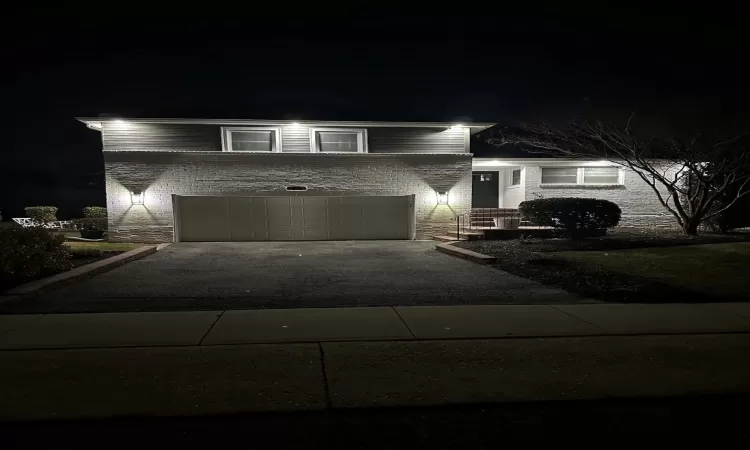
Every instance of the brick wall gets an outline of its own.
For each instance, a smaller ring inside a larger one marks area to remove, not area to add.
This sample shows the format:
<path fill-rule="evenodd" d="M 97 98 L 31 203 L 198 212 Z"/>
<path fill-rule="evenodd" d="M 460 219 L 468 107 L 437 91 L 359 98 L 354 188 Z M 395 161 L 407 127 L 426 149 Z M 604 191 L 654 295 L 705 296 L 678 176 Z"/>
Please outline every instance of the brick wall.
<path fill-rule="evenodd" d="M 243 196 L 296 195 L 284 190 L 288 185 L 305 185 L 309 190 L 298 195 L 415 195 L 416 239 L 425 239 L 452 230 L 455 225 L 454 216 L 468 212 L 471 200 L 471 154 L 343 154 L 339 155 L 305 154 L 257 154 L 194 152 L 104 152 L 110 239 L 114 241 L 169 242 L 173 241 L 173 226 L 172 195 L 222 195 Z M 449 205 L 436 205 L 436 191 L 449 190 Z M 143 191 L 143 205 L 132 205 L 130 195 L 134 191 Z"/>
<path fill-rule="evenodd" d="M 541 180 L 541 166 L 525 166 L 525 200 L 536 199 L 538 194 L 547 198 L 556 197 L 577 197 L 596 198 L 609 200 L 617 204 L 622 209 L 622 216 L 620 226 L 627 227 L 650 228 L 677 228 L 678 224 L 675 219 L 661 204 L 652 188 L 648 185 L 635 173 L 623 168 L 623 185 L 615 187 L 576 186 L 562 188 L 558 187 L 540 186 Z"/>

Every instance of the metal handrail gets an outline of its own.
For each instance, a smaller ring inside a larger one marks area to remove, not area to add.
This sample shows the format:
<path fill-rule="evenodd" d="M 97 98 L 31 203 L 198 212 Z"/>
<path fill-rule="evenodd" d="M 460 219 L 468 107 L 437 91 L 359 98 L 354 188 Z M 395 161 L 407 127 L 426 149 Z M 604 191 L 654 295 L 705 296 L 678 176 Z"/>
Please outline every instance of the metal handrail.
<path fill-rule="evenodd" d="M 516 209 L 506 208 L 472 208 L 469 212 L 456 216 L 456 237 L 459 238 L 462 232 L 484 229 L 515 229 L 519 227 L 523 219 L 520 212 Z M 477 227 L 472 219 L 475 219 L 483 225 Z"/>

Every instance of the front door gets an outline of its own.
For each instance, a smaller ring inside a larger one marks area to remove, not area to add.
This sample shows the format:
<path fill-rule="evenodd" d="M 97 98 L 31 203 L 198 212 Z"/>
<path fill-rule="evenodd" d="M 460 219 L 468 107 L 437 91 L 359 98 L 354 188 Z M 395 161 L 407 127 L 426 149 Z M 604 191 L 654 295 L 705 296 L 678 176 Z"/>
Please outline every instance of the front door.
<path fill-rule="evenodd" d="M 497 208 L 499 204 L 499 171 L 489 171 L 487 172 L 472 172 L 472 208 Z"/>

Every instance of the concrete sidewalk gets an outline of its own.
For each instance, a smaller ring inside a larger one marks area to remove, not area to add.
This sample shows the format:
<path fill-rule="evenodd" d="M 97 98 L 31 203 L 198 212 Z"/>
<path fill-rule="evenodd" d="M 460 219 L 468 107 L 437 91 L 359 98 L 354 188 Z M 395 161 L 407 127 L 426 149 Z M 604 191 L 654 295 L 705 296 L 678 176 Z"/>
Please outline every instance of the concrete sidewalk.
<path fill-rule="evenodd" d="M 750 392 L 750 303 L 735 304 L 659 305 L 480 306 L 313 309 L 0 316 L 0 420 L 25 420 L 143 415 L 197 415 L 257 411 L 281 411 L 338 408 L 429 405 L 491 402 L 671 396 Z"/>
<path fill-rule="evenodd" d="M 411 340 L 585 336 L 717 333 L 750 332 L 750 303 L 725 303 L 721 304 L 684 304 L 536 305 L 340 308 L 167 312 L 113 313 L 0 316 L 0 350 L 166 346 L 201 346 L 260 343 Z"/>
<path fill-rule="evenodd" d="M 132 416 L 174 416 L 227 414 L 241 412 L 296 411 L 362 407 L 390 407 L 476 403 L 546 401 L 616 398 L 633 398 L 750 393 L 750 334 L 702 334 L 692 335 L 607 336 L 477 340 L 377 341 L 163 347 L 0 351 L 0 420 L 32 420 Z"/>

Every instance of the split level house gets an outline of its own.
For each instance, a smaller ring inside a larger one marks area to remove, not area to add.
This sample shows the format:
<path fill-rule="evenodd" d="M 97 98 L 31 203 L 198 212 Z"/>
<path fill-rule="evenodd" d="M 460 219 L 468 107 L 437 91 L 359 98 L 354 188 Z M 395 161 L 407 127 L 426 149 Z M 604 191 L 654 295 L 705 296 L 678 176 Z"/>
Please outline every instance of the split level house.
<path fill-rule="evenodd" d="M 522 201 L 542 197 L 592 197 L 612 200 L 623 209 L 622 226 L 671 226 L 672 219 L 666 215 L 650 188 L 631 172 L 606 161 L 575 161 L 545 158 L 489 147 L 476 136 L 494 123 L 379 122 L 161 119 L 79 118 L 88 127 L 101 133 L 105 168 L 109 239 L 113 241 L 156 242 L 210 241 L 401 239 L 428 239 L 455 231 L 457 218 L 470 217 L 473 211 L 515 211 Z M 497 221 L 488 225 L 504 226 Z"/>

